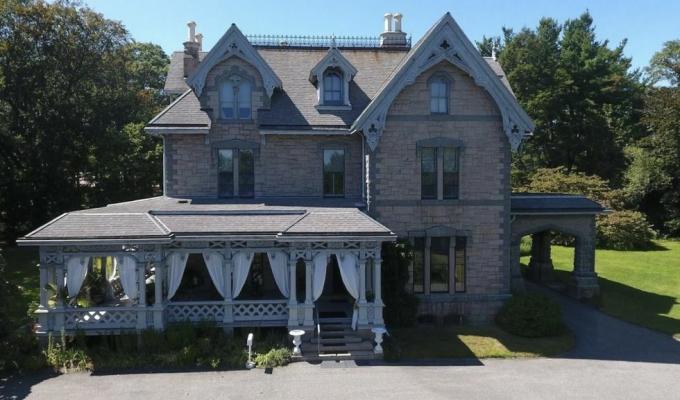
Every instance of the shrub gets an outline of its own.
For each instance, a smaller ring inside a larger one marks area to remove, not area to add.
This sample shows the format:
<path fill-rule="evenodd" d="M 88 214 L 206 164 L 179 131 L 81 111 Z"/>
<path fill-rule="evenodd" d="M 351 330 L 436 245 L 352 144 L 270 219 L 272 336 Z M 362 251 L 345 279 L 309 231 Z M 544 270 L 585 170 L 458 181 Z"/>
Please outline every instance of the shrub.
<path fill-rule="evenodd" d="M 506 302 L 497 316 L 496 321 L 501 328 L 514 335 L 525 337 L 540 337 L 555 336 L 561 334 L 564 330 L 561 311 L 559 305 L 549 298 L 540 294 L 524 294 L 514 296 Z"/>
<path fill-rule="evenodd" d="M 290 349 L 284 347 L 280 347 L 269 350 L 267 353 L 258 354 L 255 358 L 255 363 L 258 368 L 271 368 L 275 367 L 284 366 L 290 363 L 291 358 L 292 354 Z"/>
<path fill-rule="evenodd" d="M 635 211 L 615 211 L 611 213 L 604 215 L 598 217 L 597 226 L 597 246 L 603 248 L 623 250 L 648 249 L 652 247 L 655 234 L 643 214 Z"/>
<path fill-rule="evenodd" d="M 47 364 L 56 371 L 63 372 L 87 371 L 93 369 L 93 365 L 92 361 L 84 349 L 78 348 L 71 346 L 67 343 L 67 338 L 62 331 L 60 342 L 55 343 L 51 334 L 48 338 L 48 348 L 44 351 Z"/>
<path fill-rule="evenodd" d="M 192 344 L 196 341 L 197 335 L 196 329 L 188 322 L 184 323 L 174 324 L 167 327 L 166 332 L 166 338 L 169 349 L 180 350 Z"/>
<path fill-rule="evenodd" d="M 527 192 L 550 193 L 576 194 L 583 195 L 604 205 L 609 207 L 608 198 L 610 190 L 608 183 L 600 177 L 593 175 L 588 175 L 578 172 L 569 172 L 563 167 L 555 168 L 539 168 L 530 178 L 527 184 L 517 188 L 518 191 Z"/>
<path fill-rule="evenodd" d="M 406 286 L 409 280 L 409 274 L 408 270 L 412 257 L 412 250 L 410 244 L 404 241 L 400 241 L 395 243 L 387 243 L 382 246 L 382 296 L 385 304 L 384 317 L 386 324 L 390 326 L 413 326 L 417 321 L 417 312 L 419 299 L 405 290 Z"/>

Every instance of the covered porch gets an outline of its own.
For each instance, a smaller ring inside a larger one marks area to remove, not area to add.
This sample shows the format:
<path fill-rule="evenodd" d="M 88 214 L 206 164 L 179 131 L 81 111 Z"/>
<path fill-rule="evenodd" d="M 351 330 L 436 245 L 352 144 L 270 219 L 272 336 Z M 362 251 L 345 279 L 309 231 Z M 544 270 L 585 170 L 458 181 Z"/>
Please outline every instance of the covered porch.
<path fill-rule="evenodd" d="M 395 235 L 356 208 L 275 206 L 256 204 L 202 204 L 180 203 L 178 199 L 163 198 L 113 205 L 99 209 L 66 214 L 26 236 L 20 244 L 40 246 L 40 305 L 37 311 L 39 334 L 60 333 L 113 334 L 151 329 L 163 330 L 168 324 L 210 322 L 229 330 L 236 327 L 277 326 L 313 331 L 318 321 L 318 306 L 322 303 L 329 269 L 335 268 L 345 290 L 347 307 L 353 311 L 352 328 L 360 331 L 383 326 L 381 290 L 381 244 L 395 239 Z M 93 281 L 101 285 L 94 296 Z M 125 238 L 118 235 L 121 231 L 129 232 Z"/>
<path fill-rule="evenodd" d="M 568 290 L 574 298 L 590 298 L 599 294 L 599 286 L 595 269 L 595 242 L 596 238 L 595 219 L 597 215 L 606 211 L 601 205 L 585 197 L 575 195 L 522 193 L 513 195 L 511 201 L 511 273 L 513 290 L 524 290 L 523 278 L 520 269 L 520 246 L 522 237 L 530 235 L 532 239 L 531 257 L 528 269 L 528 279 L 549 284 L 554 280 L 554 268 L 551 258 L 551 245 L 554 234 L 566 235 L 572 238 L 574 246 L 574 263 Z"/>

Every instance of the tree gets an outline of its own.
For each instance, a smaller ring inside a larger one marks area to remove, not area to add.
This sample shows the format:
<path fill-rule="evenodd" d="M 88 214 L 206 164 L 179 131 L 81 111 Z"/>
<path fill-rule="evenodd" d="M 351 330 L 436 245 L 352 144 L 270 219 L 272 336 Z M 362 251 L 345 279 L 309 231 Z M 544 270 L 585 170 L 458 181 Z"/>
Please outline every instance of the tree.
<path fill-rule="evenodd" d="M 672 86 L 680 86 L 680 39 L 665 42 L 662 50 L 654 54 L 651 60 L 647 71 L 653 83 L 658 83 L 662 81 L 666 81 Z"/>
<path fill-rule="evenodd" d="M 167 58 L 157 46 L 133 43 L 121 23 L 111 21 L 85 7 L 78 7 L 67 0 L 49 3 L 38 1 L 9 1 L 2 6 L 0 37 L 0 225 L 5 240 L 10 241 L 65 211 L 91 206 L 103 205 L 111 199 L 130 199 L 138 195 L 153 195 L 160 183 L 161 168 L 158 147 L 152 139 L 139 137 L 139 125 L 134 125 L 138 134 L 132 134 L 131 124 L 147 121 L 162 105 L 162 76 L 167 66 Z M 131 182 L 127 175 L 133 166 L 136 174 Z M 116 191 L 102 190 L 115 185 Z M 154 171 L 142 175 L 139 171 Z"/>
<path fill-rule="evenodd" d="M 596 40 L 592 17 L 586 12 L 576 19 L 568 20 L 562 25 L 550 18 L 543 18 L 535 30 L 526 28 L 517 33 L 506 30 L 503 51 L 498 56 L 519 101 L 536 123 L 534 135 L 526 141 L 523 151 L 514 161 L 514 167 L 525 173 L 530 173 L 540 167 L 565 167 L 567 172 L 576 171 L 600 176 L 616 185 L 621 180 L 625 166 L 624 148 L 638 133 L 643 86 L 639 82 L 639 71 L 630 71 L 631 61 L 623 55 L 625 41 L 615 48 L 609 48 L 609 42 Z"/>

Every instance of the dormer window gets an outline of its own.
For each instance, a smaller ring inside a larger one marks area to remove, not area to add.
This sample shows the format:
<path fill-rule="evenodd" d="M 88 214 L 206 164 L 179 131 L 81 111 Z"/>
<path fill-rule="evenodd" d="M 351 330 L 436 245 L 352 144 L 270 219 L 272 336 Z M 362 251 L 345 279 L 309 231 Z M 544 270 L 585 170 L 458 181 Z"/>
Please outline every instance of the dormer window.
<path fill-rule="evenodd" d="M 357 72 L 356 68 L 345 58 L 337 48 L 331 48 L 328 52 L 315 66 L 310 72 L 309 80 L 317 89 L 317 98 L 318 102 L 316 108 L 320 110 L 351 110 L 349 87 L 351 81 Z"/>
<path fill-rule="evenodd" d="M 220 84 L 220 118 L 230 120 L 241 119 L 243 120 L 251 118 L 251 103 L 252 87 L 250 82 L 237 75 L 233 75 Z"/>
<path fill-rule="evenodd" d="M 430 79 L 428 83 L 430 95 L 430 110 L 432 114 L 447 114 L 449 111 L 449 93 L 450 81 L 446 77 L 439 75 L 435 75 Z"/>
<path fill-rule="evenodd" d="M 343 84 L 342 73 L 336 69 L 329 68 L 324 74 L 323 93 L 323 105 L 343 105 Z"/>

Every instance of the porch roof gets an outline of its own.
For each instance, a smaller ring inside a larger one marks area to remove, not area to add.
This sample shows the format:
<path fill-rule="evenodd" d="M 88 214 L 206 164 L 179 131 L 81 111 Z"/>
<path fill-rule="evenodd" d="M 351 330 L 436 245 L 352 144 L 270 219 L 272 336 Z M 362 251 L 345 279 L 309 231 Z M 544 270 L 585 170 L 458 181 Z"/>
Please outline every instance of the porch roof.
<path fill-rule="evenodd" d="M 576 195 L 556 193 L 513 193 L 511 196 L 511 213 L 516 215 L 525 214 L 598 214 L 606 212 L 605 208 L 597 202 L 581 195 Z"/>
<path fill-rule="evenodd" d="M 66 213 L 21 238 L 17 243 L 24 245 L 75 243 L 137 242 L 166 243 L 177 240 L 231 237 L 235 239 L 254 237 L 281 240 L 312 239 L 317 237 L 326 239 L 334 237 L 346 239 L 350 237 L 359 240 L 366 238 L 390 240 L 396 236 L 387 228 L 371 218 L 360 210 L 361 203 L 348 199 L 325 200 L 321 199 L 259 199 L 232 201 L 220 201 L 213 199 L 172 198 L 163 196 L 128 202 L 112 204 L 105 207 L 83 210 Z"/>

